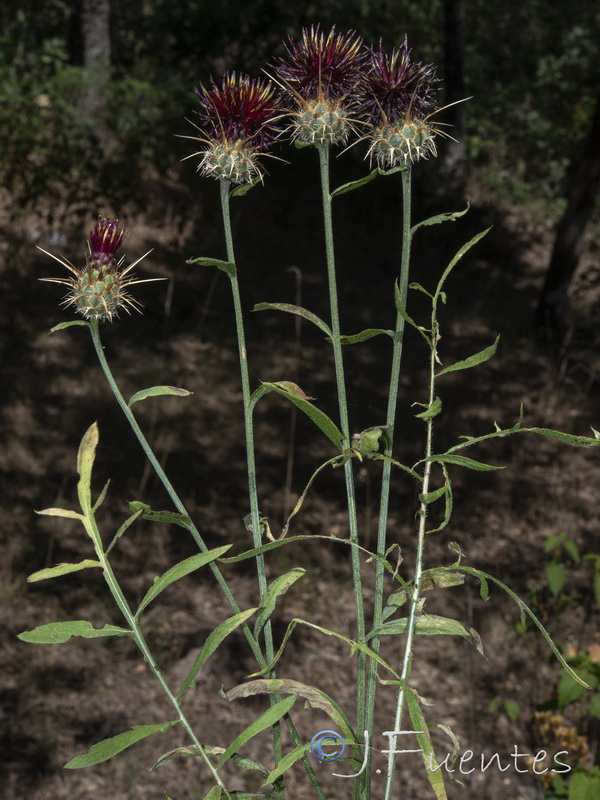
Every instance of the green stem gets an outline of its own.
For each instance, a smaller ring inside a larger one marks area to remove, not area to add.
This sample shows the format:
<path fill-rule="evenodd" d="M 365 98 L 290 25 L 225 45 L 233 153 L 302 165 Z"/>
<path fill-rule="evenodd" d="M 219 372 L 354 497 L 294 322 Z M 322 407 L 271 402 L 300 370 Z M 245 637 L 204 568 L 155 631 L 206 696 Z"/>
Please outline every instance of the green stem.
<path fill-rule="evenodd" d="M 149 461 L 168 494 L 175 508 L 190 519 L 190 530 L 195 541 L 201 552 L 206 552 L 208 548 L 203 540 L 201 535 L 193 523 L 188 512 L 168 478 L 141 429 L 133 413 L 124 398 L 115 380 L 106 358 L 100 337 L 98 320 L 90 320 L 89 325 L 92 339 L 99 362 L 108 384 Z M 215 563 L 211 562 L 209 566 L 218 584 L 234 613 L 239 613 L 240 609 L 222 573 Z M 265 659 L 258 643 L 248 625 L 244 622 L 242 629 L 254 656 L 260 668 L 264 669 L 268 663 Z M 304 756 L 303 763 L 319 800 L 325 800 L 323 792 L 308 758 Z M 286 723 L 295 744 L 300 745 L 300 739 L 290 718 L 286 716 Z"/>
<path fill-rule="evenodd" d="M 84 508 L 84 524 L 88 533 L 93 541 L 97 556 L 103 567 L 105 580 L 117 606 L 126 620 L 132 632 L 135 642 L 160 685 L 169 702 L 175 710 L 181 724 L 197 749 L 198 753 L 204 761 L 216 783 L 221 787 L 228 799 L 232 800 L 226 786 L 206 753 L 178 700 L 171 690 L 145 639 L 135 616 L 131 610 L 104 551 L 100 534 L 93 513 L 90 508 Z"/>
<path fill-rule="evenodd" d="M 253 544 L 255 548 L 261 548 L 262 542 L 260 515 L 258 500 L 253 419 L 249 373 L 242 307 L 236 268 L 232 274 L 228 273 L 231 285 L 239 355 L 243 405 L 249 500 L 250 504 Z M 230 215 L 230 182 L 221 179 L 220 184 L 221 205 L 228 261 L 235 264 L 235 256 Z M 256 563 L 260 598 L 263 598 L 267 590 L 267 581 L 263 554 L 257 554 Z M 271 622 L 269 618 L 264 626 L 265 652 L 267 664 L 274 659 L 274 649 Z M 281 733 L 278 725 L 274 725 L 273 732 L 275 766 L 281 761 L 282 755 Z M 266 677 L 275 678 L 275 671 L 270 671 Z M 270 695 L 271 704 L 275 703 L 278 698 Z"/>
<path fill-rule="evenodd" d="M 428 494 L 432 466 L 433 462 L 428 460 L 432 454 L 433 422 L 433 417 L 426 420 L 426 430 L 425 463 L 421 493 L 422 498 L 419 510 L 419 522 L 415 572 L 406 632 L 405 650 L 400 678 L 403 683 L 410 677 L 412 662 L 412 650 L 415 631 L 417 612 L 421 591 L 421 583 L 423 568 L 423 555 L 426 529 L 427 505 L 424 498 Z M 433 308 L 431 330 L 430 374 L 429 379 L 429 408 L 433 404 L 435 397 L 435 374 L 438 328 L 436 316 L 436 307 L 438 295 L 433 300 Z M 390 751 L 388 757 L 388 770 L 384 800 L 390 800 L 395 766 L 396 736 L 392 736 L 390 742 Z M 398 694 L 394 726 L 393 731 L 401 731 L 402 717 L 405 690 L 402 684 Z"/>
<path fill-rule="evenodd" d="M 401 368 L 405 322 L 404 317 L 397 311 L 386 421 L 388 436 L 385 456 L 391 458 L 393 450 L 393 442 Z M 411 246 L 411 168 L 409 164 L 406 170 L 402 172 L 403 215 L 402 220 L 402 246 L 400 272 L 398 287 L 402 306 L 406 308 L 409 278 Z M 387 548 L 387 529 L 392 461 L 385 460 L 383 465 L 377 540 L 377 553 L 383 558 Z M 372 742 L 373 735 L 375 700 L 377 688 L 377 665 L 375 661 L 370 661 L 367 685 L 366 718 L 366 729 Z M 383 624 L 384 590 L 384 568 L 381 561 L 377 561 L 375 579 L 375 594 L 373 618 L 373 630 L 378 629 Z M 371 640 L 371 648 L 378 654 L 382 637 L 377 636 Z"/>
<path fill-rule="evenodd" d="M 319 154 L 326 252 L 330 303 L 332 340 L 339 407 L 340 427 L 344 437 L 344 448 L 350 447 L 350 436 L 347 401 L 340 329 L 339 310 L 337 293 L 330 185 L 329 176 L 329 145 L 319 145 L 318 150 Z M 352 569 L 356 611 L 357 637 L 358 641 L 364 641 L 365 627 L 360 556 L 358 548 L 352 546 Z M 349 520 L 349 531 L 350 541 L 358 544 L 358 530 L 352 459 L 348 459 L 345 465 L 345 475 Z M 365 708 L 366 655 L 359 651 L 358 657 L 357 694 L 357 716 L 356 729 L 359 736 L 363 729 Z M 361 793 L 360 781 L 355 781 L 355 797 Z"/>

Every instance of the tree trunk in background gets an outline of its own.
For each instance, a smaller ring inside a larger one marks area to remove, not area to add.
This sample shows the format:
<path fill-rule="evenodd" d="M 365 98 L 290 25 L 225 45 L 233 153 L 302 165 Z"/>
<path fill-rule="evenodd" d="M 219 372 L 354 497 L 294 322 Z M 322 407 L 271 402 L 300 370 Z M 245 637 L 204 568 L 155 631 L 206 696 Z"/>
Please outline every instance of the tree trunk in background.
<path fill-rule="evenodd" d="M 82 110 L 97 119 L 97 126 L 96 130 L 104 151 L 108 149 L 110 136 L 106 123 L 107 92 L 110 75 L 110 29 L 109 25 L 110 11 L 110 0 L 81 0 L 80 13 L 83 56 L 83 65 L 89 74 L 91 84 L 85 93 L 82 100 Z"/>
<path fill-rule="evenodd" d="M 462 0 L 444 0 L 444 63 L 445 105 L 465 99 L 463 72 L 463 35 Z M 465 153 L 464 133 L 465 125 L 465 104 L 461 102 L 442 113 L 442 119 L 454 127 L 447 130 L 457 141 L 450 139 L 444 140 L 441 164 L 441 173 L 446 179 L 455 180 L 459 179 L 464 169 Z"/>
<path fill-rule="evenodd" d="M 565 334 L 565 314 L 568 304 L 568 289 L 582 252 L 585 230 L 594 208 L 594 204 L 600 187 L 600 97 L 599 95 L 592 120 L 591 132 L 581 155 L 575 160 L 576 164 L 570 171 L 572 175 L 567 191 L 567 206 L 557 226 L 555 241 L 551 258 L 539 299 L 536 320 L 537 327 L 544 327 L 555 344 L 560 344 Z"/>

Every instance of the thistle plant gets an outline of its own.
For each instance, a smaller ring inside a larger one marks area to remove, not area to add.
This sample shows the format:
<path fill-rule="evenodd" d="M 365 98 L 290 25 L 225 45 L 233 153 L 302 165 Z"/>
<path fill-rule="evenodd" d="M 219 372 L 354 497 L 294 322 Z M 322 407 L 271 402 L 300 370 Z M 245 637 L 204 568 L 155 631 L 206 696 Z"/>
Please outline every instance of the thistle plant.
<path fill-rule="evenodd" d="M 539 630 L 563 668 L 583 686 L 531 609 L 498 578 L 466 564 L 457 544 L 451 564 L 429 565 L 426 545 L 429 537 L 451 527 L 453 505 L 452 470 L 492 471 L 500 467 L 473 458 L 469 452 L 480 443 L 524 433 L 553 438 L 571 447 L 596 447 L 600 436 L 577 436 L 545 428 L 525 426 L 522 411 L 511 428 L 491 424 L 489 434 L 461 438 L 445 452 L 435 451 L 434 425 L 442 412 L 444 375 L 482 365 L 496 354 L 497 340 L 482 350 L 446 366 L 438 309 L 448 301 L 447 281 L 464 256 L 488 231 L 480 233 L 460 248 L 432 287 L 410 280 L 411 240 L 425 228 L 461 218 L 467 212 L 444 213 L 413 223 L 411 207 L 411 178 L 421 159 L 436 156 L 435 136 L 446 136 L 441 123 L 430 121 L 439 110 L 435 98 L 440 85 L 433 66 L 413 60 L 406 38 L 399 49 L 368 48 L 354 31 L 323 33 L 317 25 L 285 43 L 283 55 L 272 62 L 273 82 L 234 73 L 197 88 L 196 134 L 200 175 L 218 180 L 227 260 L 201 255 L 186 263 L 221 270 L 230 280 L 239 358 L 247 469 L 248 511 L 240 525 L 252 534 L 252 548 L 240 551 L 238 531 L 232 532 L 232 543 L 210 550 L 153 451 L 131 408 L 137 403 L 156 395 L 189 396 L 188 390 L 163 384 L 140 390 L 126 402 L 108 364 L 100 338 L 100 325 L 115 321 L 120 308 L 140 308 L 126 290 L 136 282 L 124 262 L 115 260 L 126 230 L 117 220 L 100 219 L 90 236 L 85 266 L 80 269 L 53 255 L 72 275 L 53 280 L 70 288 L 63 304 L 85 318 L 56 325 L 55 331 L 78 325 L 88 328 L 102 370 L 121 409 L 172 502 L 174 510 L 160 511 L 138 501 L 130 502 L 131 514 L 107 541 L 96 519 L 109 487 L 93 499 L 92 470 L 100 435 L 93 423 L 81 442 L 78 458 L 80 510 L 49 508 L 38 513 L 78 520 L 92 541 L 93 557 L 35 572 L 29 581 L 57 578 L 90 568 L 100 569 L 127 627 L 108 624 L 99 630 L 86 621 L 54 623 L 20 634 L 24 642 L 53 643 L 79 637 L 128 636 L 140 650 L 173 709 L 173 718 L 163 723 L 139 726 L 95 745 L 66 764 L 69 768 L 91 766 L 114 756 L 146 736 L 179 725 L 188 741 L 158 758 L 155 767 L 176 757 L 197 757 L 202 766 L 203 800 L 289 797 L 285 775 L 303 765 L 316 798 L 327 797 L 314 769 L 315 761 L 340 761 L 340 796 L 368 800 L 379 786 L 385 800 L 403 795 L 397 779 L 398 739 L 407 723 L 415 733 L 433 796 L 447 798 L 444 778 L 431 739 L 423 701 L 411 681 L 417 636 L 460 636 L 482 653 L 481 637 L 459 620 L 426 612 L 427 592 L 461 585 L 468 576 L 478 581 L 484 598 L 491 582 L 501 587 Z M 329 320 L 295 304 L 271 300 L 256 305 L 254 311 L 284 311 L 312 323 L 325 335 L 325 347 L 331 347 L 338 401 L 338 419 L 332 419 L 297 385 L 285 378 L 252 386 L 230 212 L 231 197 L 243 197 L 267 176 L 261 158 L 272 157 L 271 148 L 287 139 L 299 147 L 316 147 L 320 171 Z M 335 199 L 374 180 L 397 180 L 402 184 L 402 242 L 395 285 L 390 287 L 389 308 L 396 317 L 395 329 L 371 328 L 351 334 L 341 334 L 333 215 Z M 308 417 L 334 454 L 315 468 L 282 530 L 277 532 L 260 512 L 253 415 L 262 397 L 275 392 Z M 180 687 L 170 687 L 139 623 L 146 609 L 167 586 L 205 566 L 232 609 L 231 617 L 216 622 Z M 265 562 L 272 551 L 287 547 L 289 554 L 308 540 L 334 542 L 350 561 L 356 623 L 352 637 L 299 616 L 290 620 L 281 641 L 275 642 L 271 620 L 280 597 L 297 581 L 310 579 L 299 566 L 268 580 Z M 268 695 L 269 707 L 229 743 L 201 742 L 184 702 L 209 658 L 218 658 L 218 646 L 239 626 L 256 661 L 256 670 L 247 681 L 223 693 L 230 702 L 253 695 Z M 190 534 L 201 552 L 177 564 L 156 579 L 134 611 L 124 593 L 108 556 L 139 518 L 180 526 Z M 348 710 L 321 688 L 280 675 L 280 659 L 299 625 L 341 643 L 357 661 L 355 707 Z M 392 339 L 387 415 L 359 433 L 352 433 L 343 349 L 361 345 L 380 335 Z M 415 329 L 427 362 L 428 379 L 414 422 L 423 432 L 422 458 L 410 465 L 398 460 L 395 431 L 406 324 Z M 311 488 L 325 470 L 336 467 L 344 469 L 347 536 L 288 534 Z M 382 462 L 377 543 L 374 553 L 361 545 L 354 468 L 364 461 Z M 379 684 L 394 687 L 394 718 L 390 722 L 387 770 L 381 786 L 372 770 L 371 755 Z M 367 141 L 365 157 L 374 167 L 368 174 L 332 190 L 330 184 L 330 151 L 353 140 L 360 146 Z M 389 525 L 392 469 L 417 488 L 416 530 L 393 533 Z M 242 610 L 221 567 L 249 559 L 256 563 L 257 605 Z M 300 698 L 329 717 L 332 727 L 314 736 L 296 726 L 294 707 Z M 229 789 L 223 768 L 231 760 L 258 774 L 268 791 Z M 266 764 L 243 756 L 244 745 L 267 729 L 273 736 L 273 763 Z M 384 656 L 384 640 L 402 635 L 405 655 L 397 666 Z M 430 309 L 426 319 L 413 319 L 411 291 L 426 297 Z M 414 551 L 414 571 L 401 570 L 400 547 Z M 366 581 L 374 587 L 373 617 L 369 620 L 364 598 Z M 285 753 L 279 723 L 286 724 L 294 748 Z M 337 748 L 334 754 L 322 750 L 327 743 Z"/>

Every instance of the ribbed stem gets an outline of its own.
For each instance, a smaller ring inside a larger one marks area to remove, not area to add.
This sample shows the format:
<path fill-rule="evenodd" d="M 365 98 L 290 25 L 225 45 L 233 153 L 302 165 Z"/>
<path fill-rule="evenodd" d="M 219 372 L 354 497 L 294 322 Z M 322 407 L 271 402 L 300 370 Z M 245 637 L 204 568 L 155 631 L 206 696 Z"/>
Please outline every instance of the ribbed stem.
<path fill-rule="evenodd" d="M 414 581 L 406 632 L 405 650 L 400 678 L 404 683 L 410 676 L 412 661 L 412 649 L 415 630 L 417 612 L 421 591 L 421 580 L 423 568 L 423 554 L 426 528 L 427 506 L 424 497 L 428 495 L 432 464 L 430 460 L 432 453 L 433 417 L 426 420 L 426 441 L 424 461 L 424 472 L 421 493 L 422 498 L 419 511 L 419 523 Z M 429 408 L 433 404 L 435 397 L 435 372 L 436 360 L 437 324 L 434 304 L 434 310 L 432 318 L 429 388 Z M 384 800 L 390 800 L 391 796 L 395 764 L 396 736 L 392 736 L 390 742 L 390 751 L 388 757 L 388 770 Z M 401 731 L 402 717 L 405 689 L 402 685 L 398 694 L 394 726 L 393 731 Z"/>
<path fill-rule="evenodd" d="M 350 447 L 350 434 L 341 339 L 336 277 L 329 170 L 329 147 L 321 144 L 318 148 L 319 155 L 327 266 L 331 319 L 332 340 L 340 420 L 340 427 L 344 437 L 344 447 Z M 356 615 L 357 639 L 364 642 L 365 626 L 360 558 L 358 547 L 351 547 L 351 555 Z M 352 460 L 345 462 L 345 475 L 349 522 L 349 536 L 351 542 L 358 544 L 358 529 Z M 356 722 L 357 734 L 360 738 L 364 726 L 365 704 L 366 655 L 359 651 L 357 658 L 357 703 Z M 359 781 L 355 781 L 355 796 L 362 792 Z"/>
<path fill-rule="evenodd" d="M 404 317 L 397 312 L 394 339 L 386 421 L 389 439 L 384 455 L 391 457 L 393 450 L 393 440 L 398 398 L 405 323 Z M 409 279 L 411 244 L 411 167 L 401 173 L 403 202 L 402 215 L 402 245 L 400 271 L 398 287 L 402 307 L 406 308 Z M 383 464 L 377 539 L 377 554 L 383 558 L 387 549 L 387 529 L 392 462 L 384 460 Z M 366 707 L 366 729 L 369 734 L 369 741 L 373 740 L 374 715 L 377 686 L 377 663 L 372 660 L 369 665 Z M 376 566 L 374 611 L 373 616 L 373 630 L 377 629 L 383 624 L 384 590 L 384 567 L 381 561 L 377 561 Z M 377 654 L 380 648 L 381 638 L 377 636 L 371 640 L 370 646 Z"/>
<path fill-rule="evenodd" d="M 255 548 L 260 548 L 262 543 L 260 516 L 258 502 L 253 417 L 248 362 L 241 300 L 236 270 L 232 273 L 228 273 L 231 285 L 238 345 L 243 405 L 249 500 L 250 506 L 253 543 Z M 230 183 L 221 179 L 220 184 L 221 205 L 228 262 L 235 264 L 235 256 L 230 215 Z M 267 584 L 264 557 L 261 553 L 255 556 L 259 591 L 261 601 L 267 590 Z M 274 659 L 274 650 L 271 621 L 268 619 L 263 629 L 265 642 L 265 653 L 267 664 Z M 275 766 L 281 761 L 282 755 L 281 732 L 278 724 L 273 726 L 273 737 Z M 280 780 L 277 787 L 279 795 L 283 800 L 283 791 Z M 267 678 L 275 678 L 275 673 L 273 669 L 267 673 Z M 269 695 L 271 704 L 277 702 L 277 697 Z"/>

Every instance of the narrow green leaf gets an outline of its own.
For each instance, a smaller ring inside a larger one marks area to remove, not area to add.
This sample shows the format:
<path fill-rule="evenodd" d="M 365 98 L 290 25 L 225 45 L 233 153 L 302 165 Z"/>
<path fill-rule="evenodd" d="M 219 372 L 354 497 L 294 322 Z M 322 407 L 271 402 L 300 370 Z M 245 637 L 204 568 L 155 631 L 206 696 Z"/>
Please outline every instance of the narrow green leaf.
<path fill-rule="evenodd" d="M 269 773 L 262 785 L 263 787 L 267 785 L 272 784 L 288 770 L 293 764 L 306 755 L 310 748 L 311 743 L 307 742 L 296 747 L 282 758 L 275 769 Z"/>
<path fill-rule="evenodd" d="M 427 505 L 431 504 L 445 495 L 447 490 L 445 485 L 437 489 L 426 494 L 419 495 L 419 501 Z"/>
<path fill-rule="evenodd" d="M 573 435 L 550 429 L 533 427 L 535 428 L 522 428 L 523 431 L 532 433 L 557 440 L 564 444 L 575 447 L 593 447 L 600 446 L 600 440 L 594 437 L 581 436 Z"/>
<path fill-rule="evenodd" d="M 136 513 L 139 512 L 143 519 L 150 521 L 177 525 L 189 531 L 194 529 L 193 523 L 189 516 L 184 514 L 168 511 L 153 511 L 150 506 L 139 501 L 130 501 L 128 504 L 131 510 Z"/>
<path fill-rule="evenodd" d="M 335 728 L 339 730 L 347 744 L 353 745 L 357 743 L 356 735 L 347 716 L 338 703 L 323 691 L 298 681 L 287 679 L 258 679 L 241 684 L 228 691 L 225 695 L 226 699 L 230 701 L 260 694 L 279 695 L 290 694 L 302 697 L 306 702 L 307 707 L 321 710 L 329 716 Z"/>
<path fill-rule="evenodd" d="M 370 328 L 353 335 L 344 335 L 340 336 L 341 345 L 349 345 L 363 342 L 380 335 L 386 335 L 394 339 L 394 330 Z"/>
<path fill-rule="evenodd" d="M 105 556 L 110 552 L 116 543 L 123 535 L 133 523 L 137 519 L 141 516 L 142 510 L 140 509 L 133 514 L 125 520 L 119 528 L 105 552 Z"/>
<path fill-rule="evenodd" d="M 422 614 L 415 619 L 415 633 L 422 635 L 444 635 L 459 636 L 468 640 L 482 656 L 483 649 L 480 637 L 474 629 L 468 629 L 461 623 L 454 619 L 437 615 Z M 405 634 L 409 619 L 403 618 L 387 622 L 367 635 L 366 642 L 376 636 Z"/>
<path fill-rule="evenodd" d="M 259 184 L 262 184 L 262 174 L 259 174 L 250 182 L 239 185 L 232 189 L 230 193 L 230 197 L 240 197 L 244 196 L 253 188 Z"/>
<path fill-rule="evenodd" d="M 96 512 L 101 506 L 105 499 L 110 483 L 110 478 L 103 488 L 92 509 L 92 514 L 95 514 Z"/>
<path fill-rule="evenodd" d="M 64 509 L 56 508 L 50 508 L 39 511 L 34 512 L 39 515 L 44 515 L 62 517 L 71 519 L 75 519 L 81 522 L 84 522 L 84 516 L 74 511 Z"/>
<path fill-rule="evenodd" d="M 50 329 L 49 333 L 53 333 L 75 326 L 84 326 L 89 328 L 90 326 L 88 322 L 81 320 L 74 320 L 70 321 L 64 322 L 58 324 Z"/>
<path fill-rule="evenodd" d="M 132 395 L 128 402 L 128 406 L 131 408 L 133 404 L 149 397 L 162 396 L 166 395 L 183 397 L 192 395 L 193 393 L 185 389 L 177 387 L 165 385 L 157 385 L 137 392 Z"/>
<path fill-rule="evenodd" d="M 276 383 L 265 382 L 253 393 L 251 400 L 251 409 L 254 408 L 259 399 L 270 392 L 276 392 L 289 400 L 311 419 L 339 450 L 343 452 L 343 435 L 333 421 L 323 412 L 311 403 L 305 394 L 293 382 L 281 381 Z"/>
<path fill-rule="evenodd" d="M 292 695 L 272 705 L 237 736 L 235 740 L 226 748 L 217 765 L 217 770 L 220 770 L 233 754 L 238 751 L 242 746 L 252 738 L 264 730 L 271 727 L 290 711 L 297 698 L 297 695 Z"/>
<path fill-rule="evenodd" d="M 550 635 L 534 613 L 520 597 L 499 579 L 489 574 L 474 568 L 458 565 L 453 565 L 453 570 L 457 570 L 474 576 L 480 580 L 490 581 L 502 588 L 517 605 L 522 615 L 527 614 L 538 629 L 561 664 L 563 668 L 571 677 L 585 688 L 590 689 L 591 687 L 581 679 L 573 669 L 568 664 L 554 643 Z"/>
<path fill-rule="evenodd" d="M 434 568 L 424 571 L 421 582 L 421 591 L 428 591 L 438 589 L 443 589 L 463 585 L 465 578 L 463 574 L 452 572 L 448 572 L 446 568 Z"/>
<path fill-rule="evenodd" d="M 136 726 L 127 731 L 102 741 L 92 746 L 87 753 L 76 756 L 65 764 L 65 769 L 76 769 L 94 765 L 106 761 L 141 740 L 156 733 L 163 732 L 179 722 L 179 720 L 155 724 Z"/>
<path fill-rule="evenodd" d="M 433 418 L 441 412 L 442 408 L 442 402 L 439 397 L 435 397 L 433 403 L 424 411 L 420 413 L 415 415 L 418 419 L 428 420 Z"/>
<path fill-rule="evenodd" d="M 471 469 L 477 471 L 490 471 L 504 469 L 504 466 L 491 465 L 471 459 L 467 457 L 447 453 L 440 455 L 434 455 L 427 459 L 428 461 L 432 461 L 444 464 L 451 464 Z"/>
<path fill-rule="evenodd" d="M 302 568 L 295 568 L 290 571 L 276 578 L 267 589 L 262 599 L 258 610 L 258 614 L 254 629 L 254 637 L 257 638 L 268 620 L 272 614 L 275 608 L 277 600 L 281 595 L 285 594 L 290 587 L 306 573 L 306 570 Z"/>
<path fill-rule="evenodd" d="M 335 189 L 330 195 L 331 199 L 361 187 L 365 185 L 377 177 L 380 173 L 379 169 L 376 168 L 370 173 L 362 178 L 349 182 Z"/>
<path fill-rule="evenodd" d="M 329 326 L 315 314 L 302 307 L 285 303 L 268 303 L 264 302 L 255 305 L 252 311 L 277 310 L 293 314 L 301 317 L 313 323 L 329 337 L 333 336 Z"/>
<path fill-rule="evenodd" d="M 186 264 L 197 264 L 203 266 L 214 266 L 228 274 L 230 276 L 234 276 L 236 273 L 236 267 L 234 263 L 217 259 L 204 257 L 199 257 L 197 258 L 186 260 Z"/>
<path fill-rule="evenodd" d="M 93 423 L 83 436 L 78 452 L 77 463 L 77 471 L 80 477 L 77 488 L 79 500 L 81 506 L 84 514 L 91 510 L 92 506 L 91 493 L 91 477 L 99 436 L 97 423 Z"/>
<path fill-rule="evenodd" d="M 459 249 L 446 268 L 443 273 L 438 284 L 434 297 L 434 307 L 441 294 L 443 285 L 453 269 L 461 258 L 477 243 L 488 233 L 491 228 L 488 228 L 475 236 L 468 242 Z"/>
<path fill-rule="evenodd" d="M 429 226 L 445 222 L 446 221 L 454 221 L 467 213 L 470 206 L 467 206 L 467 208 L 458 212 L 446 212 L 433 216 L 414 225 L 411 230 L 411 237 L 420 227 Z"/>
<path fill-rule="evenodd" d="M 54 644 L 67 642 L 72 636 L 92 639 L 113 636 L 130 635 L 133 631 L 109 624 L 99 629 L 94 628 L 90 622 L 81 620 L 50 623 L 38 627 L 30 631 L 26 631 L 18 635 L 19 639 L 28 643 L 45 644 Z"/>
<path fill-rule="evenodd" d="M 421 334 L 427 343 L 430 348 L 431 346 L 431 340 L 427 334 L 426 329 L 416 323 L 408 314 L 403 304 L 398 283 L 397 280 L 394 287 L 395 303 L 396 310 L 405 321 L 407 323 Z"/>
<path fill-rule="evenodd" d="M 196 678 L 200 670 L 207 660 L 216 650 L 225 638 L 257 611 L 257 608 L 252 608 L 234 615 L 221 623 L 209 634 L 202 647 L 182 685 L 177 695 L 178 700 L 183 695 L 188 688 L 194 688 Z"/>
<path fill-rule="evenodd" d="M 161 592 L 174 582 L 218 558 L 233 546 L 230 544 L 192 556 L 177 564 L 159 577 L 155 578 L 154 582 L 142 600 L 135 615 L 137 618 L 150 602 L 156 598 Z"/>
<path fill-rule="evenodd" d="M 430 784 L 435 794 L 436 800 L 448 800 L 441 768 L 432 745 L 428 726 L 421 708 L 418 696 L 410 687 L 405 686 L 405 696 L 413 729 L 418 732 L 416 737 L 422 751 L 422 758 Z"/>
<path fill-rule="evenodd" d="M 455 363 L 437 372 L 436 377 L 440 376 L 447 373 L 467 369 L 476 366 L 489 360 L 496 352 L 500 336 L 498 336 L 493 344 L 481 351 L 464 360 Z"/>
<path fill-rule="evenodd" d="M 309 622 L 300 618 L 293 618 L 287 628 L 280 647 L 272 661 L 263 669 L 249 676 L 250 677 L 257 677 L 272 669 L 283 653 L 288 640 L 297 625 L 304 625 L 320 632 L 327 636 L 331 636 L 345 642 L 350 648 L 350 654 L 353 655 L 357 650 L 363 653 L 382 666 L 396 678 L 399 678 L 398 673 L 380 656 L 371 649 L 365 644 L 349 638 L 337 632 Z"/>
<path fill-rule="evenodd" d="M 102 562 L 88 559 L 78 563 L 61 563 L 55 567 L 43 569 L 32 574 L 27 578 L 27 582 L 35 582 L 53 578 L 92 567 L 103 568 Z"/>
<path fill-rule="evenodd" d="M 420 292 L 424 294 L 431 299 L 433 299 L 433 295 L 427 290 L 418 282 L 409 282 L 409 288 Z"/>

